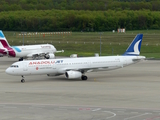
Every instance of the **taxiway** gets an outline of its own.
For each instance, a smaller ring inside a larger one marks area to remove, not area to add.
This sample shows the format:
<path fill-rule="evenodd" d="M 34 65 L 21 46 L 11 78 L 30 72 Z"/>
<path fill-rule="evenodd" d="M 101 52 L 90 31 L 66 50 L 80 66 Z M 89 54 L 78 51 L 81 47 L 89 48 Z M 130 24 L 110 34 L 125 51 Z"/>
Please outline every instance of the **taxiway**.
<path fill-rule="evenodd" d="M 77 80 L 67 80 L 64 76 L 52 77 L 48 77 L 47 75 L 35 76 L 25 76 L 26 83 L 20 83 L 21 77 L 19 76 L 10 76 L 5 73 L 5 69 L 11 65 L 11 64 L 19 59 L 16 58 L 0 57 L 0 120 L 9 120 L 13 119 L 20 120 L 29 120 L 27 119 L 36 120 L 34 119 L 41 120 L 76 120 L 116 120 L 160 120 L 160 66 L 160 61 L 152 60 L 145 60 L 133 65 L 112 71 L 87 73 L 88 79 L 87 81 Z"/>

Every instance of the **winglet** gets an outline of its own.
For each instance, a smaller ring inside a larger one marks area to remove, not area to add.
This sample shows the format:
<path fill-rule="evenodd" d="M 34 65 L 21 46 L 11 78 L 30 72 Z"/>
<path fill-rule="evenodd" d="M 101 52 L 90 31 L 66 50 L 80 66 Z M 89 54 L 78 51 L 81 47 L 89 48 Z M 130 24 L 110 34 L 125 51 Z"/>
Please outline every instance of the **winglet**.
<path fill-rule="evenodd" d="M 126 51 L 123 55 L 132 56 L 139 56 L 141 47 L 142 37 L 143 39 L 143 34 L 137 34 L 136 36 Z"/>

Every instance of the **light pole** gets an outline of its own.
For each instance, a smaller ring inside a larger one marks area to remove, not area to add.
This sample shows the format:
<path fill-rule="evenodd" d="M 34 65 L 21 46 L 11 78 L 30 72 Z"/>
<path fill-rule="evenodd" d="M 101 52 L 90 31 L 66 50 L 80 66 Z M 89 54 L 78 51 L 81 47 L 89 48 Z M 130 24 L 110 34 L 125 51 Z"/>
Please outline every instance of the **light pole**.
<path fill-rule="evenodd" d="M 101 35 L 104 33 L 100 32 L 99 35 L 100 33 L 100 57 L 101 55 Z"/>
<path fill-rule="evenodd" d="M 22 35 L 23 33 L 23 47 L 24 45 L 24 34 L 28 33 L 26 32 L 21 32 Z"/>

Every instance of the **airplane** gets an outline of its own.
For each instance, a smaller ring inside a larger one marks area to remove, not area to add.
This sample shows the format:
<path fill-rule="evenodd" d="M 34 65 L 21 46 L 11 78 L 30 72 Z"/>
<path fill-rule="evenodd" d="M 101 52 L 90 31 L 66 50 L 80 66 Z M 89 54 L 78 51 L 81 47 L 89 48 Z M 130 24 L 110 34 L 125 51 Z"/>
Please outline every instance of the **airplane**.
<path fill-rule="evenodd" d="M 87 80 L 87 75 L 86 77 L 85 73 L 90 72 L 103 71 L 112 70 L 120 68 L 122 68 L 131 64 L 136 63 L 141 60 L 145 60 L 145 56 L 139 56 L 140 54 L 141 45 L 143 36 L 143 34 L 137 34 L 137 35 L 132 42 L 124 54 L 115 56 L 109 56 L 91 57 L 87 57 L 67 58 L 56 59 L 42 60 L 31 60 L 21 61 L 13 63 L 10 67 L 7 68 L 5 72 L 10 75 L 21 76 L 22 76 L 22 81 L 21 79 L 22 84 L 24 81 L 25 83 L 24 76 L 31 75 L 41 75 L 45 74 L 49 76 L 55 76 L 62 75 L 64 74 L 67 79 L 76 79 L 80 78 L 83 80 Z"/>
<path fill-rule="evenodd" d="M 24 58 L 31 58 L 36 59 L 38 57 L 45 57 L 47 59 L 51 59 L 55 58 L 54 52 L 55 53 L 60 52 L 64 52 L 64 50 L 60 51 L 57 51 L 56 49 L 53 45 L 49 44 L 45 44 L 33 45 L 17 46 L 13 46 L 11 47 L 8 42 L 1 29 L 0 32 L 0 53 L 4 55 L 8 55 L 10 57 L 18 57 L 19 59 L 19 61 L 23 61 Z"/>

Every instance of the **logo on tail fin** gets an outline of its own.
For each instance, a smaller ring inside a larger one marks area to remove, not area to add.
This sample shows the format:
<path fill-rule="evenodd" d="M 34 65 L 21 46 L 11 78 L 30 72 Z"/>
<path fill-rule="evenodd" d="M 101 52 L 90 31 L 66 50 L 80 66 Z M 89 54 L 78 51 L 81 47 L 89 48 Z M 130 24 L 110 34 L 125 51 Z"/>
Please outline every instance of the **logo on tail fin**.
<path fill-rule="evenodd" d="M 6 40 L 1 39 L 3 40 L 0 39 L 1 46 L 2 44 L 4 48 L 10 47 L 8 43 L 7 44 Z"/>
<path fill-rule="evenodd" d="M 0 29 L 0 38 L 3 38 L 4 40 L 5 37 L 2 31 Z"/>
<path fill-rule="evenodd" d="M 10 47 L 10 46 L 2 31 L 1 29 L 0 32 L 0 38 L 1 48 L 3 46 L 5 48 Z"/>
<path fill-rule="evenodd" d="M 134 46 L 134 52 L 127 52 L 127 54 L 134 54 L 137 55 L 135 54 L 139 55 L 140 53 L 139 47 L 138 47 L 141 40 L 140 40 L 137 42 L 136 43 Z"/>
<path fill-rule="evenodd" d="M 140 53 L 141 45 L 143 34 L 138 34 L 132 42 L 126 51 L 123 55 L 134 55 L 138 56 Z"/>
<path fill-rule="evenodd" d="M 14 50 L 13 51 L 13 47 L 12 49 L 9 44 L 8 43 L 8 42 L 3 33 L 1 29 L 0 31 L 0 53 L 14 57 L 16 56 L 16 54 Z"/>

